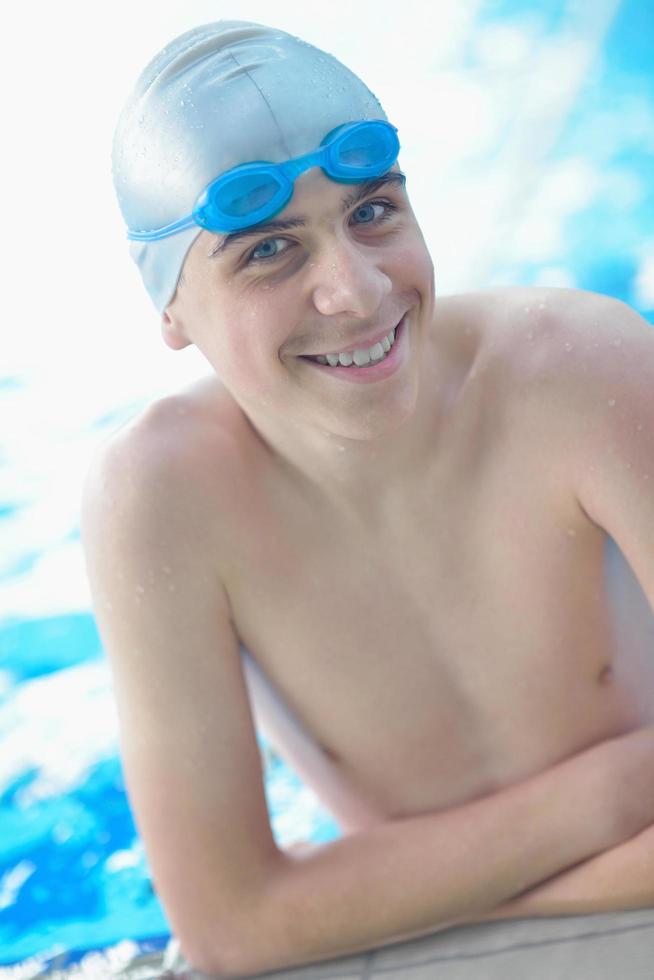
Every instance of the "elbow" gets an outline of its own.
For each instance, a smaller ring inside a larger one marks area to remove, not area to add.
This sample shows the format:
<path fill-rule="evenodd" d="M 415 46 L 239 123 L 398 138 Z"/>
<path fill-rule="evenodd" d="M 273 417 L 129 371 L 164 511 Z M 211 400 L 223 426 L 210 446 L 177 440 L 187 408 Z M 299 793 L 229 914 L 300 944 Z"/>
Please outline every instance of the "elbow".
<path fill-rule="evenodd" d="M 180 935 L 180 943 L 183 960 L 181 964 L 175 964 L 176 970 L 178 965 L 182 970 L 187 968 L 210 977 L 223 979 L 247 976 L 253 972 L 252 959 L 256 950 L 251 949 L 251 940 L 256 934 L 256 924 L 250 919 L 251 930 L 248 941 L 240 929 L 234 928 L 233 921 L 229 930 L 214 923 L 210 932 L 201 937 L 196 935 L 192 940 L 187 942 Z"/>
<path fill-rule="evenodd" d="M 245 961 L 239 950 L 228 951 L 224 945 L 217 949 L 215 942 L 213 947 L 196 947 L 190 948 L 184 947 L 182 968 L 187 968 L 210 977 L 220 978 L 224 980 L 245 976 L 248 974 Z"/>
<path fill-rule="evenodd" d="M 257 900 L 252 896 L 250 901 L 240 904 L 238 915 L 233 908 L 228 928 L 223 918 L 213 917 L 212 927 L 186 946 L 181 942 L 186 961 L 192 969 L 208 976 L 222 979 L 248 977 L 291 966 L 303 961 L 292 948 L 293 944 L 284 925 L 285 916 L 280 918 L 280 903 L 276 901 L 271 889 L 261 889 Z"/>
<path fill-rule="evenodd" d="M 264 957 L 256 947 L 246 945 L 229 947 L 223 946 L 217 949 L 214 943 L 213 949 L 197 949 L 184 957 L 187 965 L 192 970 L 210 977 L 222 980 L 237 980 L 237 978 L 257 976 L 261 973 L 281 968 L 284 964 Z"/>
<path fill-rule="evenodd" d="M 231 915 L 228 925 L 223 914 L 207 920 L 201 927 L 197 917 L 193 929 L 184 928 L 180 922 L 174 930 L 176 948 L 167 955 L 164 965 L 176 976 L 186 975 L 187 971 L 217 978 L 239 977 L 247 974 L 247 946 L 239 939 L 240 933 Z"/>
<path fill-rule="evenodd" d="M 221 968 L 216 961 L 214 956 L 210 953 L 207 947 L 197 944 L 193 945 L 181 931 L 175 931 L 175 940 L 177 947 L 171 961 L 169 953 L 164 961 L 164 965 L 173 975 L 184 974 L 188 971 L 219 977 Z"/>
<path fill-rule="evenodd" d="M 240 943 L 222 944 L 214 943 L 211 949 L 195 950 L 194 954 L 187 957 L 187 963 L 192 969 L 208 976 L 222 980 L 236 980 L 240 978 L 257 976 L 297 965 L 302 961 L 292 955 L 286 955 L 280 939 L 279 945 L 272 940 L 263 945 L 260 937 L 254 938 L 254 928 L 247 939 Z"/>

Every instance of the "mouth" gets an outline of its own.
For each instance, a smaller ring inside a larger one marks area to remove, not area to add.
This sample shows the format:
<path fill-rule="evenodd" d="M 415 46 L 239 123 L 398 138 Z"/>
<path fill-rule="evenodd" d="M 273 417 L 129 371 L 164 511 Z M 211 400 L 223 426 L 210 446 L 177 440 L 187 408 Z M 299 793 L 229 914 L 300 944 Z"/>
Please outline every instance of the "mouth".
<path fill-rule="evenodd" d="M 311 367 L 338 379 L 354 382 L 372 382 L 382 380 L 394 373 L 404 363 L 407 346 L 406 330 L 407 312 L 396 325 L 370 348 L 324 355 L 299 355 L 300 359 L 306 361 Z"/>
<path fill-rule="evenodd" d="M 326 354 L 298 355 L 303 359 L 329 367 L 359 368 L 370 367 L 385 360 L 389 355 L 396 341 L 396 334 L 406 315 L 405 313 L 400 321 L 385 334 L 381 334 L 367 346 L 352 347 Z"/>

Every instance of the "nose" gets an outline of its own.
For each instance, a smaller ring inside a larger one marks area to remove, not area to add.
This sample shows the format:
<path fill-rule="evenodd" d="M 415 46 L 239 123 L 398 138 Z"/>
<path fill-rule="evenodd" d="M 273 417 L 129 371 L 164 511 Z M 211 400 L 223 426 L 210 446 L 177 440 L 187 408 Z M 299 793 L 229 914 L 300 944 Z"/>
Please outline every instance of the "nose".
<path fill-rule="evenodd" d="M 358 318 L 371 318 L 379 309 L 385 296 L 392 290 L 392 280 L 379 268 L 372 253 L 372 249 L 361 246 L 344 236 L 339 238 L 335 236 L 326 248 L 320 260 L 314 262 L 313 304 L 322 315 L 344 314 Z"/>

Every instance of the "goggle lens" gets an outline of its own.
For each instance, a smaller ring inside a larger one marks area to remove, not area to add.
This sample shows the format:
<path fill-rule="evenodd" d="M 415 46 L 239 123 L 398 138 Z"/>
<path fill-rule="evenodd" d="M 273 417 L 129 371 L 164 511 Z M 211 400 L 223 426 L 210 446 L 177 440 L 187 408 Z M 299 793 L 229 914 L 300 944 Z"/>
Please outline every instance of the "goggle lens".
<path fill-rule="evenodd" d="M 269 205 L 280 192 L 280 182 L 271 174 L 257 174 L 236 176 L 233 180 L 219 188 L 213 202 L 222 213 L 236 219 L 247 216 Z"/>
<path fill-rule="evenodd" d="M 393 152 L 395 148 L 392 137 L 394 133 L 383 128 L 372 127 L 362 127 L 345 135 L 335 148 L 337 160 L 340 166 L 347 168 L 366 169 L 372 167 L 383 167 L 388 159 L 391 166 L 397 154 Z"/>

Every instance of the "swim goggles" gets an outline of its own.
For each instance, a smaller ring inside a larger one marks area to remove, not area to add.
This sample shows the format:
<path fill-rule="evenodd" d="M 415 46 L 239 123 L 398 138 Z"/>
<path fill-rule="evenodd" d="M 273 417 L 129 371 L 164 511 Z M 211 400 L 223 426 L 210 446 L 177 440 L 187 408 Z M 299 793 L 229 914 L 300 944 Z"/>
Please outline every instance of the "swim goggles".
<path fill-rule="evenodd" d="M 278 164 L 260 161 L 243 164 L 230 169 L 211 182 L 198 198 L 192 214 L 155 230 L 147 231 L 128 230 L 127 238 L 134 241 L 152 241 L 159 240 L 196 225 L 213 232 L 230 232 L 247 228 L 271 217 L 282 209 L 291 198 L 295 179 L 310 168 L 319 166 L 327 176 L 336 181 L 346 183 L 358 183 L 386 173 L 398 159 L 400 145 L 396 128 L 386 121 L 372 120 L 343 124 L 328 133 L 318 150 Z"/>

